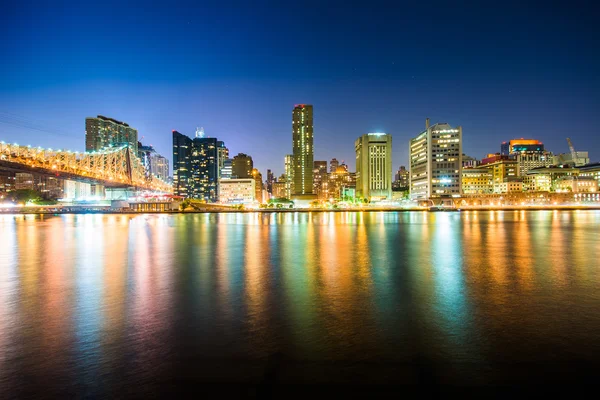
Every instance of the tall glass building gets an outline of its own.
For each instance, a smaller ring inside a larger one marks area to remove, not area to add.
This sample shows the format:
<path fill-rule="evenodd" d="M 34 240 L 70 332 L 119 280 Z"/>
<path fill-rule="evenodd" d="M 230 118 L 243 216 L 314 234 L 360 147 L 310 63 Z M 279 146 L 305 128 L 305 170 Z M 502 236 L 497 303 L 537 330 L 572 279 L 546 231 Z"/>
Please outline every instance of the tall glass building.
<path fill-rule="evenodd" d="M 313 194 L 313 159 L 314 155 L 313 140 L 313 105 L 299 104 L 294 107 L 292 114 L 293 147 L 294 177 L 294 196 L 300 196 L 311 197 Z"/>
<path fill-rule="evenodd" d="M 215 138 L 203 138 L 197 137 L 192 140 L 191 163 L 191 175 L 188 190 L 189 197 L 210 202 L 218 202 L 218 184 L 220 171 L 219 168 L 219 159 L 218 140 Z"/>
<path fill-rule="evenodd" d="M 174 194 L 178 196 L 188 197 L 188 189 L 191 172 L 191 161 L 192 139 L 174 130 L 172 131 L 173 139 L 173 184 Z"/>

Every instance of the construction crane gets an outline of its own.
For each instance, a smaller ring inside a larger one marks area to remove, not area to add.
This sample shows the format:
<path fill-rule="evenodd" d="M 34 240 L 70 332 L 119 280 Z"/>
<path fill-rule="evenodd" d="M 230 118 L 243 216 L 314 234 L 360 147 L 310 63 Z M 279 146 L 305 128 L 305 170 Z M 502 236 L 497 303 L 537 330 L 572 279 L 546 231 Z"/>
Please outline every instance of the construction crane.
<path fill-rule="evenodd" d="M 578 159 L 577 157 L 577 153 L 575 150 L 570 138 L 567 138 L 567 140 L 571 154 L 572 158 L 572 161 L 574 166 L 578 166 L 577 164 Z"/>

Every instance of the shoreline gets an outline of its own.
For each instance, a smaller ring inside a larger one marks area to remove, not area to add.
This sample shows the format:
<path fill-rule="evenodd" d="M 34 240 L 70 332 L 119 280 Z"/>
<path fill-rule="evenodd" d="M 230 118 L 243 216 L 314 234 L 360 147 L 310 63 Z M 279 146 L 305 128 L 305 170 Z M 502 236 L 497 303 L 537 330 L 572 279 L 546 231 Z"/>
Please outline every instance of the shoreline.
<path fill-rule="evenodd" d="M 134 211 L 130 210 L 124 211 L 109 210 L 53 211 L 28 210 L 18 211 L 0 211 L 0 215 L 30 215 L 34 214 L 43 215 L 84 214 L 114 214 L 118 215 L 133 214 L 186 214 L 241 213 L 325 213 L 332 212 L 336 213 L 345 212 L 430 212 L 434 213 L 441 212 L 458 212 L 481 211 L 572 211 L 581 210 L 600 211 L 600 205 L 596 206 L 566 206 L 554 205 L 552 206 L 530 206 L 478 207 L 453 208 L 443 209 L 437 208 L 433 209 L 425 208 L 374 208 L 352 209 L 267 209 L 245 210 L 213 210 L 173 211 Z"/>

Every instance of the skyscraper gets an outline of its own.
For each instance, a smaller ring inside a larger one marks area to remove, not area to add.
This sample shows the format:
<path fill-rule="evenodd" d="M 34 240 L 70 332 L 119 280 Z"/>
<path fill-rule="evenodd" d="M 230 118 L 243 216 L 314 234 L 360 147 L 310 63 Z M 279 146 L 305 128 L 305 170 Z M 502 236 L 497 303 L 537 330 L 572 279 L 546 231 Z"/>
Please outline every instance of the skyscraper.
<path fill-rule="evenodd" d="M 262 174 L 255 167 L 252 171 L 252 179 L 254 179 L 255 183 L 255 199 L 260 203 L 264 202 L 263 201 L 263 191 Z"/>
<path fill-rule="evenodd" d="M 327 183 L 328 176 L 327 171 L 327 161 L 314 161 L 313 166 L 313 193 L 319 198 L 323 198 L 323 185 Z"/>
<path fill-rule="evenodd" d="M 86 118 L 86 152 L 99 151 L 108 148 L 121 146 L 125 144 L 129 145 L 133 155 L 137 156 L 138 136 L 138 131 L 134 128 L 130 127 L 127 123 L 99 115 L 95 118 L 91 117 Z"/>
<path fill-rule="evenodd" d="M 229 150 L 225 145 L 223 141 L 217 141 L 218 160 L 219 178 L 221 177 L 221 172 L 225 166 L 225 161 L 230 158 L 229 157 Z"/>
<path fill-rule="evenodd" d="M 232 166 L 232 177 L 237 179 L 241 179 L 252 178 L 253 162 L 252 157 L 244 153 L 240 153 L 233 157 Z"/>
<path fill-rule="evenodd" d="M 392 194 L 392 138 L 390 134 L 382 133 L 368 133 L 360 137 L 355 141 L 356 161 L 356 188 L 357 196 L 373 201 L 384 200 L 391 200 Z"/>
<path fill-rule="evenodd" d="M 169 167 L 168 160 L 164 157 L 156 152 L 156 150 L 151 146 L 145 146 L 138 142 L 138 158 L 140 158 L 141 162 L 145 169 L 147 177 L 155 176 L 167 182 L 169 175 Z"/>
<path fill-rule="evenodd" d="M 291 196 L 295 193 L 294 186 L 294 155 L 285 155 L 285 165 L 286 187 L 286 197 L 291 200 Z"/>
<path fill-rule="evenodd" d="M 311 198 L 313 195 L 313 105 L 299 104 L 294 107 L 292 114 L 293 148 L 294 164 L 294 196 L 299 197 Z"/>
<path fill-rule="evenodd" d="M 205 138 L 197 137 L 192 140 L 191 165 L 191 175 L 188 192 L 189 196 L 195 199 L 205 200 L 207 202 L 218 202 L 219 158 L 219 153 L 216 138 Z"/>
<path fill-rule="evenodd" d="M 426 130 L 409 141 L 410 179 L 410 195 L 413 200 L 455 195 L 461 195 L 462 155 L 462 127 L 452 128 L 448 123 L 438 123 L 431 126 L 426 118 Z"/>
<path fill-rule="evenodd" d="M 188 185 L 191 174 L 191 163 L 192 139 L 174 130 L 173 131 L 173 184 L 174 194 L 178 196 L 188 197 Z"/>
<path fill-rule="evenodd" d="M 405 166 L 401 166 L 398 170 L 395 175 L 394 183 L 393 184 L 394 188 L 399 189 L 404 188 L 408 188 L 409 184 L 409 172 L 410 171 L 406 170 Z"/>
<path fill-rule="evenodd" d="M 332 158 L 330 162 L 330 168 L 329 172 L 331 173 L 335 173 L 337 170 L 338 165 L 339 167 L 339 162 L 336 158 Z"/>

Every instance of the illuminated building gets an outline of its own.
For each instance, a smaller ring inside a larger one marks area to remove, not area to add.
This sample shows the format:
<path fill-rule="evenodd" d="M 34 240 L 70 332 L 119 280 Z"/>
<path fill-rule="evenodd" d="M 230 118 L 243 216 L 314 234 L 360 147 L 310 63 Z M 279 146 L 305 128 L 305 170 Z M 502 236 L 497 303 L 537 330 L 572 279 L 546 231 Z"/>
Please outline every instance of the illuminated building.
<path fill-rule="evenodd" d="M 539 153 L 544 152 L 544 147 L 543 143 L 537 140 L 533 139 L 527 139 L 522 138 L 518 139 L 514 139 L 507 142 L 502 142 L 500 155 L 509 155 L 524 152 L 535 152 Z"/>
<path fill-rule="evenodd" d="M 563 153 L 553 156 L 553 165 L 561 165 L 578 166 L 582 166 L 586 165 L 590 163 L 589 155 L 588 152 L 582 151 L 576 151 L 575 158 L 574 160 L 572 153 Z"/>
<path fill-rule="evenodd" d="M 264 199 L 263 198 L 263 193 L 262 174 L 255 167 L 252 171 L 252 179 L 254 179 L 255 183 L 255 199 L 260 203 L 262 203 Z"/>
<path fill-rule="evenodd" d="M 313 105 L 300 104 L 295 106 L 292 112 L 293 152 L 293 166 L 294 197 L 308 199 L 313 197 L 313 114 Z"/>
<path fill-rule="evenodd" d="M 255 179 L 251 178 L 244 179 L 223 179 L 220 181 L 219 198 L 219 203 L 230 204 L 246 204 L 254 202 L 256 193 L 255 184 Z"/>
<path fill-rule="evenodd" d="M 484 166 L 483 167 L 469 168 L 462 168 L 462 188 L 463 194 L 489 194 L 494 192 L 491 168 Z"/>
<path fill-rule="evenodd" d="M 117 147 L 125 144 L 129 145 L 133 155 L 137 155 L 138 137 L 138 131 L 134 128 L 130 127 L 127 123 L 99 115 L 95 118 L 91 117 L 86 118 L 86 152 L 98 151 L 110 147 Z"/>
<path fill-rule="evenodd" d="M 273 198 L 285 198 L 287 197 L 286 186 L 286 181 L 284 180 L 278 180 L 272 183 L 272 194 Z"/>
<path fill-rule="evenodd" d="M 528 174 L 523 177 L 523 190 L 533 192 L 550 192 L 552 185 L 551 176 L 547 174 Z"/>
<path fill-rule="evenodd" d="M 225 162 L 229 159 L 229 150 L 225 145 L 223 141 L 217 141 L 218 161 L 219 180 L 222 176 L 221 174 L 225 166 Z"/>
<path fill-rule="evenodd" d="M 294 155 L 285 155 L 285 165 L 286 187 L 286 198 L 291 199 L 291 197 L 294 193 Z"/>
<path fill-rule="evenodd" d="M 15 183 L 15 173 L 7 171 L 4 171 L 0 170 L 0 193 L 6 193 L 14 189 Z M 0 198 L 2 197 L 1 195 Z"/>
<path fill-rule="evenodd" d="M 541 167 L 529 170 L 524 178 L 527 182 L 531 182 L 532 178 L 530 177 L 538 176 L 547 177 L 543 179 L 550 179 L 550 191 L 556 191 L 557 185 L 558 180 L 566 177 L 577 176 L 579 175 L 579 169 L 577 168 L 557 166 L 553 166 L 551 167 Z"/>
<path fill-rule="evenodd" d="M 191 163 L 192 139 L 174 130 L 173 131 L 173 184 L 174 194 L 178 196 L 188 197 L 188 187 L 191 174 Z"/>
<path fill-rule="evenodd" d="M 319 199 L 326 198 L 327 178 L 328 180 L 327 167 L 327 161 L 314 161 L 313 166 L 313 192 Z"/>
<path fill-rule="evenodd" d="M 339 165 L 339 161 L 335 158 L 331 158 L 329 166 L 330 164 L 329 172 L 332 173 L 336 171 Z"/>
<path fill-rule="evenodd" d="M 349 172 L 345 164 L 342 164 L 337 167 L 335 171 L 326 175 L 327 186 L 324 195 L 324 199 L 342 199 L 344 195 L 343 194 L 347 189 L 356 187 L 356 180 L 355 175 Z"/>
<path fill-rule="evenodd" d="M 582 176 L 566 176 L 561 178 L 557 179 L 555 186 L 555 191 L 560 192 L 585 193 L 594 193 L 598 191 L 598 181 L 594 177 Z"/>
<path fill-rule="evenodd" d="M 408 170 L 407 171 L 405 166 L 400 166 L 398 170 L 395 175 L 395 178 L 393 184 L 393 189 L 404 189 L 404 188 L 408 189 L 410 180 L 410 174 Z"/>
<path fill-rule="evenodd" d="M 504 184 L 508 182 L 515 182 L 519 181 L 518 174 L 519 167 L 517 161 L 509 156 L 497 154 L 495 155 L 490 155 L 482 160 L 481 167 L 488 168 L 491 173 L 492 177 L 493 193 L 506 193 L 502 190 L 508 190 L 509 186 Z M 510 189 L 513 189 L 519 185 L 510 185 Z M 521 189 L 522 187 L 522 180 L 521 182 Z"/>
<path fill-rule="evenodd" d="M 495 191 L 495 193 L 499 193 L 503 194 L 505 193 L 522 192 L 523 190 L 523 182 L 520 180 L 506 180 L 508 181 L 501 182 L 494 187 Z"/>
<path fill-rule="evenodd" d="M 233 169 L 232 168 L 232 164 L 233 160 L 228 158 L 229 159 L 223 160 L 223 165 L 221 169 L 221 179 L 231 179 L 232 177 L 232 173 Z"/>
<path fill-rule="evenodd" d="M 600 188 L 600 163 L 594 163 L 592 164 L 588 164 L 584 166 L 579 167 L 580 175 L 581 176 L 592 177 L 598 181 Z"/>
<path fill-rule="evenodd" d="M 276 180 L 274 175 L 271 169 L 267 169 L 267 181 L 266 179 L 267 185 L 267 192 L 270 194 L 268 195 L 272 195 L 272 186 L 273 184 Z"/>
<path fill-rule="evenodd" d="M 232 166 L 232 178 L 243 179 L 252 178 L 253 162 L 252 157 L 244 153 L 240 153 L 233 157 Z"/>
<path fill-rule="evenodd" d="M 391 200 L 392 196 L 392 135 L 384 133 L 368 133 L 360 137 L 355 141 L 356 161 L 356 196 L 374 201 L 383 200 Z"/>
<path fill-rule="evenodd" d="M 35 185 L 34 184 L 34 179 L 32 174 L 30 173 L 17 172 L 15 175 L 15 189 L 18 190 L 33 190 Z"/>
<path fill-rule="evenodd" d="M 431 197 L 456 196 L 461 195 L 462 161 L 462 128 L 459 126 L 455 128 L 446 123 L 438 123 L 431 126 L 426 118 L 426 130 L 409 141 L 410 177 L 410 197 L 414 200 L 427 199 Z"/>
<path fill-rule="evenodd" d="M 218 201 L 219 165 L 218 156 L 219 153 L 217 145 L 218 141 L 216 138 L 208 138 L 196 137 L 192 140 L 191 163 L 191 174 L 188 183 L 188 196 L 195 199 L 203 200 L 207 202 L 214 202 Z"/>
<path fill-rule="evenodd" d="M 146 176 L 156 176 L 164 181 L 167 181 L 169 177 L 169 164 L 167 159 L 158 153 L 156 151 L 152 146 L 145 146 L 138 142 L 138 158 L 140 158 L 142 164 L 145 168 L 146 172 Z"/>
<path fill-rule="evenodd" d="M 462 164 L 463 168 L 474 168 L 480 165 L 480 161 L 473 157 L 463 154 L 462 157 Z"/>

